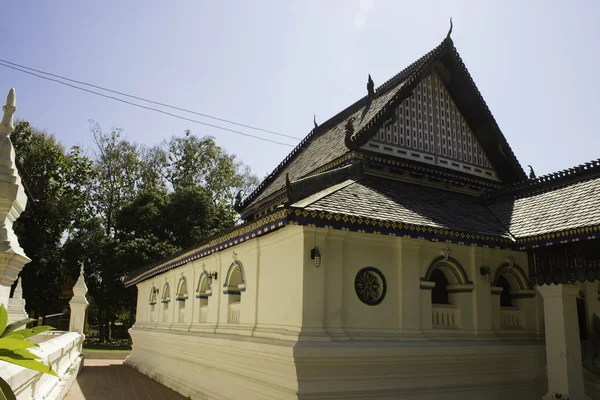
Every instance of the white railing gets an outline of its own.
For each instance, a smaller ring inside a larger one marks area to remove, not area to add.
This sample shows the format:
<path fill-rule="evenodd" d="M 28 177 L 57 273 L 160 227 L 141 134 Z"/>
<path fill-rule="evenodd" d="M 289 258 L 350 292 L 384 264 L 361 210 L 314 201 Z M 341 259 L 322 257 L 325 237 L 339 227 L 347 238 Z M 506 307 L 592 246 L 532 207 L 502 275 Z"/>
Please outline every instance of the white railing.
<path fill-rule="evenodd" d="M 434 329 L 453 329 L 460 328 L 461 324 L 461 318 L 460 309 L 453 305 L 437 304 L 432 304 L 432 323 Z"/>
<path fill-rule="evenodd" d="M 200 307 L 200 311 L 199 322 L 204 323 L 202 322 L 207 322 L 208 310 L 208 305 L 203 305 L 201 306 Z"/>
<path fill-rule="evenodd" d="M 228 323 L 239 323 L 240 315 L 240 302 L 235 302 L 231 304 L 230 303 L 229 308 L 228 319 Z"/>
<path fill-rule="evenodd" d="M 523 329 L 523 322 L 522 311 L 515 307 L 511 308 L 505 307 L 507 308 L 501 308 L 501 328 L 508 330 Z"/>

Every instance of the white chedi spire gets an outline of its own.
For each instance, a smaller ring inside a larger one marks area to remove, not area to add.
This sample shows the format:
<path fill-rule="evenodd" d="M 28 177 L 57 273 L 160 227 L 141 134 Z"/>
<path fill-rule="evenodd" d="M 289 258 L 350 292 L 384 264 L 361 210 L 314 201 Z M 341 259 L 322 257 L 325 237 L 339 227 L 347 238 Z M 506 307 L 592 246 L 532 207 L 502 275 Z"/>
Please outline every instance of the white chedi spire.
<path fill-rule="evenodd" d="M 22 279 L 20 278 L 17 279 L 17 284 L 13 293 L 13 294 L 12 298 L 20 300 L 23 299 L 23 292 L 21 283 Z"/>
<path fill-rule="evenodd" d="M 84 273 L 84 266 L 81 262 L 80 274 L 78 279 L 73 288 L 73 297 L 69 302 L 71 310 L 69 329 L 69 331 L 76 332 L 83 334 L 85 325 L 86 315 L 86 310 L 89 304 L 86 298 L 87 290 L 87 285 L 85 284 Z"/>
<path fill-rule="evenodd" d="M 6 105 L 2 106 L 3 112 L 3 116 L 2 120 L 0 124 L 0 135 L 5 137 L 9 135 L 14 131 L 13 116 L 16 110 L 16 100 L 15 89 L 11 88 L 7 96 Z"/>
<path fill-rule="evenodd" d="M 25 209 L 27 202 L 27 197 L 20 179 L 15 162 L 15 154 L 10 135 L 14 130 L 13 115 L 16 110 L 16 100 L 15 89 L 10 89 L 5 104 L 2 108 L 3 114 L 0 124 L 0 286 L 11 286 L 14 282 L 25 264 L 31 261 L 24 253 L 13 230 L 13 223 Z M 6 305 L 9 298 L 0 298 L 0 302 Z"/>
<path fill-rule="evenodd" d="M 21 283 L 22 279 L 18 278 L 17 284 L 13 293 L 13 295 L 8 301 L 7 309 L 8 317 L 8 323 L 10 323 L 21 320 L 28 317 L 25 308 L 26 303 L 23 297 L 23 293 Z"/>
<path fill-rule="evenodd" d="M 73 288 L 74 295 L 71 302 L 83 299 L 87 305 L 87 301 L 85 297 L 88 291 L 87 284 L 86 286 L 84 275 L 84 265 L 85 264 L 81 263 L 80 268 L 80 274 Z"/>

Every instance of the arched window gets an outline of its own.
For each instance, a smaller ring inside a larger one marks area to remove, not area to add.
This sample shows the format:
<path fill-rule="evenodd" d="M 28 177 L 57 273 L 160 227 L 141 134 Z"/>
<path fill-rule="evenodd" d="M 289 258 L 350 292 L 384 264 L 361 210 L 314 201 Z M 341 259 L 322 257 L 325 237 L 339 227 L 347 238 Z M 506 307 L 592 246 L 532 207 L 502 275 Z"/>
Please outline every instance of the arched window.
<path fill-rule="evenodd" d="M 448 279 L 444 273 L 440 269 L 436 268 L 431 274 L 430 280 L 436 284 L 432 290 L 432 304 L 449 304 L 449 296 L 447 286 L 449 283 Z"/>
<path fill-rule="evenodd" d="M 185 319 L 185 302 L 188 297 L 187 282 L 186 278 L 182 275 L 178 283 L 175 300 L 177 301 L 178 305 L 178 322 L 183 323 Z"/>
<path fill-rule="evenodd" d="M 162 322 L 167 322 L 168 320 L 168 311 L 170 299 L 170 290 L 169 283 L 167 282 L 166 281 L 163 287 L 163 293 L 161 299 L 161 303 L 163 303 L 162 318 Z"/>
<path fill-rule="evenodd" d="M 188 297 L 187 282 L 186 278 L 183 276 L 179 279 L 176 296 L 176 300 L 179 301 L 185 301 Z"/>
<path fill-rule="evenodd" d="M 158 291 L 154 285 L 151 289 L 149 297 L 149 304 L 153 305 L 157 303 L 157 293 Z"/>
<path fill-rule="evenodd" d="M 500 296 L 500 303 L 501 307 L 512 307 L 513 305 L 511 299 L 511 288 L 510 284 L 506 278 L 506 277 L 502 275 L 497 279 L 496 286 L 504 288 Z"/>
<path fill-rule="evenodd" d="M 203 272 L 200 276 L 197 287 L 196 292 L 196 296 L 199 300 L 200 305 L 199 310 L 198 322 L 202 323 L 207 321 L 208 309 L 208 299 L 212 294 L 211 286 L 209 284 L 209 279 L 206 273 Z"/>
<path fill-rule="evenodd" d="M 170 302 L 170 289 L 168 281 L 167 283 L 166 281 L 163 287 L 163 293 L 161 299 L 161 303 L 166 303 Z"/>
<path fill-rule="evenodd" d="M 150 322 L 154 322 L 154 314 L 156 306 L 158 289 L 153 285 L 151 289 L 149 297 L 150 311 L 149 320 Z"/>
<path fill-rule="evenodd" d="M 234 261 L 229 268 L 223 286 L 223 293 L 228 295 L 228 305 L 229 309 L 228 314 L 228 323 L 239 323 L 241 303 L 241 293 L 245 291 L 246 287 L 246 284 L 244 276 L 244 269 L 242 263 L 236 259 L 238 255 L 234 254 Z"/>

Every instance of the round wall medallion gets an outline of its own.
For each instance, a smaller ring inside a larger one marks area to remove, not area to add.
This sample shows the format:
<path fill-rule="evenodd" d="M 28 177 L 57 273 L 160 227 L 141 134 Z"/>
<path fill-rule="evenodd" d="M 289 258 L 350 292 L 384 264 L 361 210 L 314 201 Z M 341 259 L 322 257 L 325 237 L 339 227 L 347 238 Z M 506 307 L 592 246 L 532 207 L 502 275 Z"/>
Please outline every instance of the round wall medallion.
<path fill-rule="evenodd" d="M 387 287 L 385 279 L 381 271 L 373 267 L 364 267 L 357 274 L 354 283 L 355 291 L 359 299 L 365 304 L 372 306 L 380 304 L 383 300 L 385 296 Z"/>

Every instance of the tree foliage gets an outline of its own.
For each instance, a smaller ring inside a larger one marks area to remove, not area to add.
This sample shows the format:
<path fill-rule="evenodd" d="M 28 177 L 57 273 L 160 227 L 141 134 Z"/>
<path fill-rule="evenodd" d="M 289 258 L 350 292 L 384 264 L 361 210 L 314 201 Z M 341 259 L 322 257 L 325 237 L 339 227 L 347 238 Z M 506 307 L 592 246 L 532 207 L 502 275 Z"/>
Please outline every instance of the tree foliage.
<path fill-rule="evenodd" d="M 93 177 L 92 162 L 84 156 L 80 147 L 74 147 L 68 152 L 56 141 L 55 137 L 32 127 L 27 122 L 21 121 L 16 124 L 15 130 L 11 137 L 15 148 L 16 160 L 29 200 L 26 209 L 16 222 L 14 227 L 21 246 L 32 260 L 22 272 L 24 293 L 28 301 L 27 305 L 44 315 L 51 311 L 50 306 L 65 303 L 60 297 L 61 278 L 65 274 L 61 242 L 66 234 L 75 230 L 85 216 L 85 208 L 90 200 L 86 189 Z M 54 311 L 61 311 L 63 307 L 56 307 Z"/>
<path fill-rule="evenodd" d="M 95 145 L 86 158 L 81 148 L 75 147 L 67 153 L 54 137 L 20 122 L 13 136 L 20 170 L 31 203 L 16 224 L 17 234 L 26 252 L 34 261 L 23 269 L 23 285 L 28 308 L 41 315 L 62 311 L 68 299 L 62 298 L 59 289 L 65 276 L 76 278 L 80 261 L 85 263 L 85 275 L 91 300 L 90 315 L 92 322 L 99 325 L 102 339 L 110 339 L 110 326 L 114 324 L 117 316 L 135 309 L 135 288 L 125 289 L 122 280 L 129 273 L 201 242 L 235 225 L 234 197 L 239 190 L 251 190 L 258 181 L 239 160 L 222 149 L 209 137 L 200 138 L 189 132 L 152 147 L 139 146 L 124 139 L 121 130 L 115 129 L 107 133 L 96 123 L 91 124 L 91 133 Z"/>

